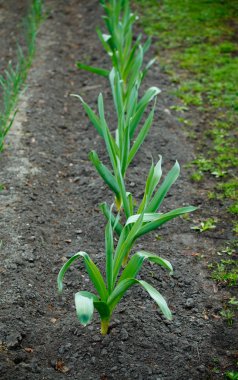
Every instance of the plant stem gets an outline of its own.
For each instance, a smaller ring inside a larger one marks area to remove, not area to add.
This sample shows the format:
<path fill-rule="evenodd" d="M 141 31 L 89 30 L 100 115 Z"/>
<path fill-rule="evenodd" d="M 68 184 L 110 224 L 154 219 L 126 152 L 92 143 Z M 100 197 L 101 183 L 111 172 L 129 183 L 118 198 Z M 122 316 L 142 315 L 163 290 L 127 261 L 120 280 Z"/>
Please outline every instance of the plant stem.
<path fill-rule="evenodd" d="M 108 333 L 109 323 L 110 325 L 110 320 L 101 320 L 101 333 L 103 336 L 107 334 Z"/>
<path fill-rule="evenodd" d="M 116 208 L 118 212 L 121 210 L 122 204 L 122 200 L 116 197 L 115 198 L 115 202 Z"/>
<path fill-rule="evenodd" d="M 128 262 L 129 253 L 131 252 L 128 252 L 124 258 L 122 262 L 122 267 L 125 268 Z"/>

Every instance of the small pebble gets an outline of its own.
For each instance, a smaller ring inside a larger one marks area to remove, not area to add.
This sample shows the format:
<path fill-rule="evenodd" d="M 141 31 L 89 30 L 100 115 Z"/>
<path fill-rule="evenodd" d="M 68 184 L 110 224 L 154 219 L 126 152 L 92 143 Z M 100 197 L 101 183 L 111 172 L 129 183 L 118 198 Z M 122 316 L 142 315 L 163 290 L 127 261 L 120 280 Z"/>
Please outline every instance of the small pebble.
<path fill-rule="evenodd" d="M 101 355 L 104 355 L 102 356 L 107 355 L 107 351 L 104 347 L 101 351 Z"/>
<path fill-rule="evenodd" d="M 186 300 L 186 304 L 185 305 L 187 309 L 192 309 L 193 308 L 195 303 L 194 304 L 194 300 L 191 298 L 189 298 Z"/>
<path fill-rule="evenodd" d="M 120 336 L 123 341 L 127 340 L 129 335 L 126 329 L 124 328 L 122 328 L 121 331 Z"/>
<path fill-rule="evenodd" d="M 6 340 L 6 344 L 8 349 L 14 349 L 18 347 L 19 346 L 20 346 L 22 339 L 22 334 L 18 332 L 14 332 L 16 333 L 13 333 L 7 336 Z"/>

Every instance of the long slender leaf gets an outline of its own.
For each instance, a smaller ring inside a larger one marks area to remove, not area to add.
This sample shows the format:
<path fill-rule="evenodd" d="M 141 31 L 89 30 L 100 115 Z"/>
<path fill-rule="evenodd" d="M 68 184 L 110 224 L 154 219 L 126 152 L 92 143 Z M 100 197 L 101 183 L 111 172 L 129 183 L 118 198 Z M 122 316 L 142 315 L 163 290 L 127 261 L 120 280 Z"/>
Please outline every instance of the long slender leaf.
<path fill-rule="evenodd" d="M 150 102 L 151 101 L 161 92 L 159 88 L 155 87 L 152 87 L 147 90 L 142 98 L 138 103 L 136 112 L 133 117 L 130 124 L 130 137 L 132 138 L 139 123 L 142 117 L 145 110 Z"/>
<path fill-rule="evenodd" d="M 57 278 L 58 288 L 60 292 L 62 292 L 63 286 L 63 279 L 65 274 L 67 270 L 74 261 L 79 258 L 83 258 L 86 269 L 90 278 L 90 279 L 98 292 L 102 301 L 106 301 L 108 297 L 108 292 L 106 288 L 105 283 L 101 274 L 98 268 L 97 267 L 90 258 L 88 254 L 85 252 L 80 251 L 73 256 L 64 264 L 59 273 Z"/>
<path fill-rule="evenodd" d="M 147 64 L 145 68 L 142 72 L 142 80 L 144 79 L 147 74 L 148 71 L 152 65 L 156 62 L 157 58 L 154 58 L 150 60 Z"/>
<path fill-rule="evenodd" d="M 176 161 L 175 165 L 173 167 L 169 172 L 164 180 L 162 184 L 156 193 L 154 197 L 146 209 L 146 212 L 155 212 L 159 208 L 165 197 L 170 188 L 177 179 L 179 175 L 180 171 L 180 167 L 178 162 Z"/>
<path fill-rule="evenodd" d="M 139 257 L 143 257 L 145 261 L 145 259 L 146 259 L 163 267 L 169 271 L 171 275 L 173 272 L 173 268 L 170 262 L 167 260 L 158 256 L 153 253 L 148 252 L 144 251 L 140 251 L 136 253 Z"/>
<path fill-rule="evenodd" d="M 108 54 L 112 54 L 112 51 L 109 43 L 108 43 L 111 38 L 111 35 L 107 34 L 108 35 L 103 34 L 99 28 L 96 28 L 96 31 L 101 42 L 104 48 Z"/>
<path fill-rule="evenodd" d="M 128 158 L 130 150 L 130 142 L 129 131 L 130 133 L 129 125 L 126 125 L 125 129 L 124 127 L 124 135 L 122 147 L 121 167 L 122 176 L 124 177 L 128 166 Z"/>
<path fill-rule="evenodd" d="M 147 252 L 143 251 L 139 251 L 133 255 L 125 268 L 122 273 L 118 281 L 118 284 L 122 281 L 128 278 L 136 278 L 136 277 L 140 270 L 145 260 L 146 259 L 151 262 L 155 263 L 163 267 L 168 270 L 172 274 L 173 270 L 172 266 L 169 261 L 158 256 L 152 253 Z"/>
<path fill-rule="evenodd" d="M 119 200 L 120 198 L 120 189 L 115 178 L 108 168 L 101 162 L 96 152 L 95 151 L 91 151 L 93 152 L 90 152 L 89 157 L 91 161 L 102 178 L 109 187 L 114 193 Z"/>
<path fill-rule="evenodd" d="M 111 293 L 113 284 L 113 254 L 114 250 L 113 237 L 113 232 L 111 222 L 111 216 L 112 212 L 110 209 L 110 215 L 105 231 L 105 241 L 106 261 L 106 271 L 107 285 L 109 294 Z"/>
<path fill-rule="evenodd" d="M 145 281 L 142 280 L 138 281 L 138 283 L 145 288 L 144 289 L 148 292 L 152 299 L 156 302 L 162 313 L 168 320 L 172 320 L 172 314 L 169 308 L 168 307 L 167 303 L 162 295 L 152 286 Z"/>
<path fill-rule="evenodd" d="M 101 137 L 103 137 L 103 133 L 102 131 L 100 119 L 98 117 L 88 104 L 84 101 L 82 97 L 76 94 L 71 94 L 71 96 L 78 98 L 82 103 L 83 107 L 89 118 L 92 123 L 98 132 Z"/>
<path fill-rule="evenodd" d="M 112 137 L 105 119 L 104 110 L 104 106 L 103 97 L 101 93 L 100 92 L 98 99 L 98 106 L 102 130 L 104 139 L 109 156 L 113 168 L 115 172 L 117 168 L 117 165 L 118 149 L 113 138 Z"/>
<path fill-rule="evenodd" d="M 130 213 L 130 206 L 129 204 L 126 190 L 121 168 L 121 164 L 119 158 L 117 158 L 117 171 L 116 176 L 118 185 L 120 190 L 120 194 L 122 199 L 123 206 L 126 217 L 127 218 L 129 217 Z"/>
<path fill-rule="evenodd" d="M 173 219 L 183 214 L 195 211 L 197 208 L 198 207 L 188 206 L 187 207 L 179 208 L 177 209 L 161 215 L 162 216 L 158 216 L 157 220 L 152 221 L 148 223 L 141 227 L 139 231 L 136 236 L 136 239 L 141 236 L 150 232 L 158 228 L 168 221 Z"/>
<path fill-rule="evenodd" d="M 158 220 L 158 218 L 162 216 L 164 214 L 160 213 L 144 213 L 143 218 L 143 223 L 146 223 Z M 142 214 L 136 214 L 129 217 L 126 222 L 126 226 L 130 224 L 134 223 L 138 220 L 141 215 Z"/>
<path fill-rule="evenodd" d="M 111 223 L 117 234 L 120 236 L 121 233 L 123 228 L 122 224 L 117 221 L 116 220 L 115 216 L 112 214 L 110 214 L 110 210 L 106 202 L 99 204 L 99 206 L 100 208 L 107 220 L 111 219 Z"/>
<path fill-rule="evenodd" d="M 154 108 L 153 108 L 140 131 L 132 147 L 128 156 L 127 163 L 127 168 L 131 162 L 136 154 L 140 147 L 143 143 L 149 131 L 153 121 L 154 113 Z"/>
<path fill-rule="evenodd" d="M 76 62 L 78 63 L 76 64 L 78 69 L 80 69 L 96 74 L 104 77 L 108 77 L 109 75 L 109 70 L 104 69 L 90 66 L 88 65 L 86 65 L 80 62 Z"/>
<path fill-rule="evenodd" d="M 170 320 L 172 319 L 172 315 L 165 300 L 161 294 L 152 286 L 146 282 L 141 280 L 138 280 L 134 278 L 130 278 L 132 279 L 126 279 L 119 283 L 116 287 L 113 292 L 109 297 L 108 300 L 108 304 L 111 310 L 113 310 L 116 306 L 125 293 L 132 285 L 137 284 L 141 285 L 149 294 L 156 303 L 165 317 Z"/>
<path fill-rule="evenodd" d="M 128 230 L 128 226 L 125 226 L 120 236 L 120 237 L 115 254 L 114 259 L 114 285 L 116 280 L 116 279 L 122 264 L 123 260 L 129 253 L 131 249 L 132 245 L 135 240 L 138 233 L 139 232 L 143 222 L 143 212 L 141 215 L 130 230 Z"/>

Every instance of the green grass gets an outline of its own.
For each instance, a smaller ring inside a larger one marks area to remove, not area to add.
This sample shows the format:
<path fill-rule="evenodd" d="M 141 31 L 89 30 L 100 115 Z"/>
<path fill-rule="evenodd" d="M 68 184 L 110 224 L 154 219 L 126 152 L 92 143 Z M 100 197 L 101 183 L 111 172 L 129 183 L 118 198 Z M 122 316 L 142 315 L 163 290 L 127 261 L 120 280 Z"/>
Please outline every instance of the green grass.
<path fill-rule="evenodd" d="M 229 286 L 237 286 L 238 284 L 238 263 L 236 258 L 236 260 L 230 259 L 222 259 L 218 264 L 217 262 L 216 267 L 215 269 L 212 273 L 212 278 L 219 282 Z"/>
<path fill-rule="evenodd" d="M 177 98 L 176 104 L 170 107 L 177 115 L 179 122 L 196 145 L 198 153 L 196 159 L 188 165 L 195 171 L 191 174 L 191 180 L 195 182 L 205 181 L 208 177 L 214 179 L 212 190 L 208 191 L 207 195 L 210 200 L 217 201 L 217 208 L 223 205 L 221 217 L 233 233 L 233 237 L 238 234 L 238 223 L 236 219 L 238 211 L 238 186 L 237 169 L 238 161 L 237 136 L 238 114 L 238 42 L 237 38 L 238 22 L 238 1 L 206 0 L 195 1 L 189 0 L 136 0 L 135 4 L 141 17 L 141 22 L 146 33 L 155 37 L 159 61 L 162 68 L 170 77 L 176 89 L 172 91 Z M 233 239 L 224 250 L 218 253 L 219 259 L 208 266 L 211 268 L 211 277 L 222 287 L 228 287 L 232 294 L 236 290 L 238 283 L 237 241 Z M 224 304 L 221 316 L 228 325 L 232 326 L 234 318 L 237 317 L 237 305 L 231 304 Z M 201 115 L 201 120 L 197 126 L 189 116 L 188 110 L 195 111 L 195 115 Z M 194 227 L 200 232 L 210 228 L 213 224 L 204 222 Z M 237 372 L 227 372 L 225 378 L 238 379 Z"/>
<path fill-rule="evenodd" d="M 3 151 L 5 137 L 9 130 L 14 120 L 16 113 L 15 109 L 18 97 L 25 81 L 35 53 L 36 43 L 36 35 L 40 24 L 43 19 L 43 0 L 33 0 L 27 16 L 24 21 L 25 27 L 25 31 L 26 49 L 23 50 L 18 44 L 16 51 L 16 64 L 13 66 L 10 62 L 4 72 L 0 77 L 0 87 L 2 102 L 0 112 L 0 151 Z"/>
<path fill-rule="evenodd" d="M 185 107 L 196 107 L 206 116 L 206 121 L 199 125 L 201 132 L 197 137 L 206 148 L 204 153 L 201 147 L 201 152 L 193 164 L 195 172 L 192 176 L 193 181 L 202 181 L 206 176 L 210 175 L 217 179 L 217 186 L 214 190 L 218 197 L 227 199 L 229 203 L 229 212 L 237 215 L 237 204 L 233 196 L 228 193 L 225 185 L 232 183 L 233 191 L 238 193 L 238 181 L 235 169 L 238 163 L 238 151 L 236 143 L 237 134 L 236 130 L 238 121 L 238 91 L 237 87 L 238 79 L 238 42 L 237 38 L 238 14 L 238 0 L 230 2 L 218 0 L 203 0 L 199 1 L 183 0 L 163 0 L 159 1 L 153 0 L 137 0 L 138 9 L 141 14 L 141 21 L 146 33 L 157 37 L 158 56 L 160 63 L 166 72 L 171 76 L 171 80 L 178 85 L 174 93 L 179 99 L 180 104 L 172 107 L 179 112 Z M 190 127 L 191 124 L 183 123 L 183 125 Z M 193 131 L 188 131 L 196 138 Z"/>

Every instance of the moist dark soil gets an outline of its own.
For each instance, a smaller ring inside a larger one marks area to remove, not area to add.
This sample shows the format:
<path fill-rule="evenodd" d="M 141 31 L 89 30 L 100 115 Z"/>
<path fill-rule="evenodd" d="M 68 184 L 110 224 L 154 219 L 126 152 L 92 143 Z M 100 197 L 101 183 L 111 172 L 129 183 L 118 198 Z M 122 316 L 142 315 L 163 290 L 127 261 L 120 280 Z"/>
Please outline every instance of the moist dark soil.
<path fill-rule="evenodd" d="M 232 367 L 237 357 L 237 322 L 230 327 L 220 316 L 224 300 L 230 296 L 224 289 L 219 289 L 211 279 L 207 267 L 223 241 L 230 238 L 225 222 L 222 234 L 208 232 L 199 235 L 189 228 L 203 217 L 220 211 L 212 209 L 213 205 L 206 204 L 204 193 L 210 183 L 204 183 L 199 189 L 190 183 L 188 174 L 185 169 L 164 203 L 163 210 L 190 204 L 202 207 L 188 220 L 181 218 L 169 223 L 162 229 L 139 241 L 137 247 L 154 252 L 171 261 L 174 267 L 174 274 L 171 278 L 160 268 L 146 264 L 139 276 L 155 286 L 165 297 L 174 315 L 173 322 L 166 321 L 146 293 L 137 286 L 131 289 L 115 311 L 109 333 L 105 338 L 100 335 L 99 319 L 96 313 L 92 323 L 84 328 L 77 322 L 74 306 L 74 292 L 91 288 L 82 263 L 77 264 L 66 274 L 64 295 L 59 298 L 56 285 L 57 274 L 66 258 L 79 250 L 87 251 L 102 270 L 104 265 L 104 220 L 97 205 L 103 201 L 112 202 L 112 196 L 89 162 L 88 153 L 95 148 L 102 160 L 107 161 L 104 143 L 89 122 L 78 100 L 69 96 L 77 92 L 91 105 L 95 107 L 99 91 L 103 92 L 107 106 L 107 117 L 113 129 L 115 116 L 107 80 L 75 69 L 75 61 L 79 60 L 103 67 L 110 67 L 110 63 L 104 53 L 95 33 L 95 27 L 101 24 L 101 10 L 97 0 L 49 0 L 46 4 L 51 13 L 38 34 L 38 51 L 27 81 L 27 88 L 20 99 L 16 120 L 9 136 L 6 148 L 0 159 L 1 171 L 0 183 L 4 184 L 4 190 L 0 192 L 1 219 L 0 224 L 1 253 L 0 270 L 1 279 L 0 338 L 0 368 L 2 380 L 48 379 L 109 380 L 133 379 L 154 380 L 222 379 L 226 370 Z M 194 158 L 194 149 L 169 110 L 173 100 L 169 93 L 172 86 L 158 65 L 154 65 L 143 86 L 143 90 L 151 86 L 158 86 L 163 90 L 157 101 L 157 110 L 153 128 L 129 170 L 127 186 L 137 199 L 141 198 L 152 155 L 155 161 L 160 153 L 164 160 L 164 174 L 178 160 L 182 166 Z M 9 31 L 15 25 L 15 21 L 5 23 Z M 216 375 L 218 363 L 222 371 Z M 4 45 L 2 55 L 9 48 Z"/>

